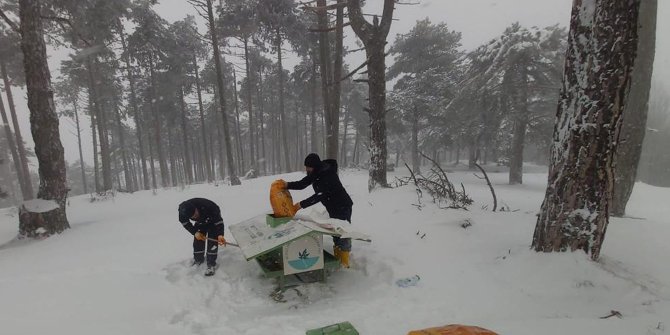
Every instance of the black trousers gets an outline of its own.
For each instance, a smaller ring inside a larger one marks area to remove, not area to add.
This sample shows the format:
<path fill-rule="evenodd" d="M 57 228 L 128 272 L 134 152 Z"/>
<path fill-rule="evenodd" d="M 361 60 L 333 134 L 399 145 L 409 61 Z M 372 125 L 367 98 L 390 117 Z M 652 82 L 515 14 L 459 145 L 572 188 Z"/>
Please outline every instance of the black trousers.
<path fill-rule="evenodd" d="M 194 260 L 197 262 L 204 262 L 206 255 L 207 266 L 215 266 L 218 254 L 218 242 L 216 242 L 211 240 L 201 241 L 194 238 L 193 245 L 193 250 Z M 198 231 L 204 234 L 209 238 L 213 239 L 217 239 L 217 230 L 213 227 L 205 230 L 200 229 Z"/>
<path fill-rule="evenodd" d="M 348 206 L 349 207 L 343 207 L 331 210 L 328 211 L 330 218 L 345 220 L 351 223 L 352 207 Z M 342 238 L 333 236 L 334 245 L 343 251 L 351 251 L 351 247 L 352 247 L 350 238 Z"/>

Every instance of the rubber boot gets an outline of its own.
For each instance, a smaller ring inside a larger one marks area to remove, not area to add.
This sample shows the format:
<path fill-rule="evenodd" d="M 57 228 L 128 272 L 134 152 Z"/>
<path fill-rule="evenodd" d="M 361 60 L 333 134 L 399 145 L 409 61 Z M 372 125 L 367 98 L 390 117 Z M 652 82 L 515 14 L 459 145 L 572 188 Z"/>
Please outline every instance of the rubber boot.
<path fill-rule="evenodd" d="M 344 251 L 340 250 L 339 253 L 339 259 L 342 266 L 342 267 L 347 268 L 351 267 L 350 266 L 349 261 L 350 251 Z"/>

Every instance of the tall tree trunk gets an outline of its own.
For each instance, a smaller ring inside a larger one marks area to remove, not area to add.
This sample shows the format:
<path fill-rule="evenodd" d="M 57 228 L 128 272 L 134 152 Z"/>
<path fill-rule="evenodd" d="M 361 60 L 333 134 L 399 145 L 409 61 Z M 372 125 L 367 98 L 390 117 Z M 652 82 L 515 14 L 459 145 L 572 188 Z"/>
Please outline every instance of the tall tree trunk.
<path fill-rule="evenodd" d="M 518 109 L 514 119 L 513 133 L 510 157 L 509 185 L 523 184 L 523 156 L 525 141 L 525 136 L 527 131 L 529 115 L 529 99 L 528 92 L 529 88 L 528 73 L 528 68 L 527 63 L 522 61 L 515 72 L 517 73 L 519 82 L 515 86 L 518 90 L 516 105 Z"/>
<path fill-rule="evenodd" d="M 550 252 L 572 250 L 585 250 L 594 260 L 598 259 L 609 220 L 609 208 L 614 180 L 613 163 L 621 127 L 624 107 L 631 81 L 631 74 L 637 50 L 637 29 L 640 0 L 616 1 L 594 0 L 574 3 L 573 7 L 563 82 L 558 107 L 547 190 L 534 233 L 532 246 L 537 251 Z"/>
<path fill-rule="evenodd" d="M 334 133 L 337 121 L 332 119 L 334 114 L 332 111 L 333 106 L 331 94 L 332 94 L 330 85 L 333 80 L 331 65 L 331 46 L 328 35 L 328 16 L 326 4 L 326 0 L 317 0 L 318 27 L 321 31 L 319 34 L 319 54 L 323 103 L 323 111 L 325 118 L 326 133 L 325 131 L 326 158 L 333 159 L 337 159 L 337 144 L 332 141 L 337 142 L 337 134 Z"/>
<path fill-rule="evenodd" d="M 221 117 L 221 113 L 217 113 L 215 117 L 216 122 L 217 126 L 217 134 L 218 148 L 217 146 L 218 152 L 218 163 L 220 178 L 222 181 L 225 177 L 225 165 L 224 165 L 226 153 L 224 149 L 225 145 L 223 137 L 223 133 L 221 129 L 222 125 Z M 213 147 L 213 143 L 211 140 L 210 142 Z M 213 148 L 212 150 L 212 158 L 213 156 Z M 216 98 L 218 100 L 218 94 Z"/>
<path fill-rule="evenodd" d="M 233 71 L 233 81 L 234 97 L 235 119 L 235 127 L 236 135 L 235 140 L 237 152 L 238 169 L 242 172 L 246 169 L 245 158 L 242 138 L 241 133 L 241 128 L 239 108 L 238 90 L 237 87 L 236 73 L 237 72 Z"/>
<path fill-rule="evenodd" d="M 288 172 L 292 171 L 290 158 L 289 156 L 288 135 L 286 118 L 285 114 L 284 77 L 282 59 L 282 51 L 281 47 L 282 43 L 282 39 L 279 27 L 276 27 L 276 48 L 278 56 L 278 78 L 280 116 L 281 130 L 282 142 L 284 149 L 285 167 L 284 171 Z"/>
<path fill-rule="evenodd" d="M 126 191 L 130 192 L 134 192 L 135 188 L 133 184 L 129 168 L 126 149 L 122 122 L 121 121 L 120 113 L 117 106 L 115 109 L 115 114 L 117 126 L 117 130 L 119 138 L 119 144 L 120 146 L 119 151 L 121 155 L 124 174 L 124 178 L 126 186 Z"/>
<path fill-rule="evenodd" d="M 631 89 L 626 103 L 621 133 L 615 159 L 615 178 L 611 210 L 611 214 L 615 216 L 623 216 L 635 183 L 646 129 L 647 118 L 653 66 L 655 55 L 656 25 L 658 0 L 648 0 L 640 2 L 640 22 L 638 26 L 638 53 L 633 70 L 632 77 Z"/>
<path fill-rule="evenodd" d="M 416 174 L 421 174 L 420 165 L 419 147 L 418 144 L 419 112 L 417 106 L 413 106 L 412 123 L 412 148 L 411 152 L 412 162 L 412 168 Z"/>
<path fill-rule="evenodd" d="M 350 120 L 350 111 L 346 111 L 343 126 L 343 133 L 342 137 L 341 150 L 340 159 L 342 162 L 342 166 L 346 166 L 347 164 L 347 145 L 348 127 Z"/>
<path fill-rule="evenodd" d="M 21 161 L 14 141 L 14 137 L 11 130 L 8 120 L 3 100 L 0 97 L 0 112 L 2 119 L 5 133 L 7 141 L 12 157 L 14 163 L 15 169 L 21 190 L 22 194 L 23 200 L 30 200 L 31 198 L 29 196 L 30 192 L 26 189 L 25 176 L 21 165 Z"/>
<path fill-rule="evenodd" d="M 230 181 L 231 185 L 240 185 L 241 183 L 237 175 L 232 154 L 232 148 L 228 121 L 225 103 L 225 87 L 223 81 L 223 72 L 221 62 L 221 56 L 218 43 L 216 24 L 214 18 L 214 14 L 212 6 L 212 0 L 207 0 L 207 7 L 210 33 L 213 50 L 215 67 L 217 76 L 217 82 L 219 97 L 219 105 L 222 118 L 225 145 L 227 157 L 227 162 Z"/>
<path fill-rule="evenodd" d="M 461 142 L 459 141 L 457 142 L 456 151 L 456 158 L 454 166 L 460 164 L 460 158 L 461 146 Z"/>
<path fill-rule="evenodd" d="M 72 102 L 73 106 L 75 118 L 76 128 L 77 133 L 78 149 L 80 161 L 80 165 L 82 174 L 82 183 L 84 190 L 84 194 L 88 194 L 88 188 L 86 178 L 85 169 L 85 165 L 83 157 L 82 140 L 80 124 L 78 112 L 77 102 L 76 100 Z"/>
<path fill-rule="evenodd" d="M 102 175 L 102 191 L 108 191 L 112 189 L 111 154 L 107 129 L 107 120 L 105 111 L 100 101 L 97 91 L 97 85 L 96 85 L 94 65 L 97 65 L 97 61 L 94 62 L 89 55 L 87 59 L 87 63 L 89 79 L 93 101 L 93 105 L 100 147 L 100 152 Z"/>
<path fill-rule="evenodd" d="M 16 139 L 15 143 L 18 150 L 19 160 L 21 168 L 21 174 L 24 178 L 20 182 L 24 183 L 21 187 L 24 200 L 34 199 L 32 182 L 28 165 L 28 160 L 19 125 L 13 96 L 11 89 L 11 83 L 8 77 L 5 61 L 0 58 L 0 70 L 2 74 L 7 100 L 14 129 L 14 135 Z"/>
<path fill-rule="evenodd" d="M 248 38 L 244 37 L 245 66 L 247 83 L 247 102 L 249 117 L 249 135 L 250 157 L 250 167 L 257 172 L 258 170 L 257 165 L 257 161 L 255 143 L 255 127 L 253 110 L 252 91 L 252 78 L 249 64 L 248 43 Z"/>
<path fill-rule="evenodd" d="M 170 182 L 170 177 L 167 162 L 163 150 L 161 123 L 160 116 L 155 105 L 157 98 L 154 63 L 154 56 L 153 53 L 149 55 L 149 71 L 151 88 L 150 89 L 150 104 L 153 117 L 155 142 L 156 146 L 156 152 L 158 157 L 161 180 L 161 187 L 168 187 Z"/>
<path fill-rule="evenodd" d="M 204 110 L 202 96 L 202 92 L 200 84 L 199 69 L 197 63 L 197 59 L 194 55 L 193 59 L 194 65 L 195 79 L 198 101 L 199 112 L 200 118 L 201 128 L 201 132 L 203 144 L 203 151 L 204 153 L 203 158 L 208 182 L 212 182 L 214 179 L 214 175 L 211 163 L 214 159 L 210 154 L 208 149 L 207 132 L 205 124 Z"/>
<path fill-rule="evenodd" d="M 525 138 L 528 123 L 526 115 L 518 115 L 515 119 L 513 129 L 512 145 L 510 151 L 510 158 L 509 181 L 509 185 L 522 184 L 523 182 L 523 154 Z"/>
<path fill-rule="evenodd" d="M 359 151 L 360 133 L 357 128 L 355 137 L 353 150 L 352 163 L 353 163 L 357 166 L 358 166 L 359 156 L 358 149 Z"/>
<path fill-rule="evenodd" d="M 343 46 L 344 12 L 344 5 L 343 0 L 337 0 L 336 21 L 335 46 L 335 56 L 331 82 L 333 87 L 331 96 L 329 97 L 331 104 L 330 110 L 332 123 L 332 134 L 335 138 L 329 138 L 331 142 L 331 149 L 333 156 L 332 158 L 336 158 L 339 151 L 338 145 L 339 141 L 340 110 L 341 104 L 341 83 L 343 63 Z"/>
<path fill-rule="evenodd" d="M 168 180 L 170 180 L 170 186 L 175 186 L 179 184 L 177 179 L 178 171 L 175 155 L 176 155 L 176 151 L 174 147 L 173 140 L 174 123 L 170 119 L 167 122 L 167 159 L 166 163 L 169 163 L 169 170 L 170 172 L 168 176 Z"/>
<path fill-rule="evenodd" d="M 148 143 L 150 168 L 152 180 L 152 187 L 154 190 L 157 189 L 157 181 L 155 165 L 155 161 L 153 153 L 153 144 L 152 146 L 153 141 L 149 140 Z"/>
<path fill-rule="evenodd" d="M 125 39 L 125 34 L 120 20 L 117 20 L 117 28 L 120 38 L 123 51 L 123 58 L 126 68 L 126 74 L 130 90 L 130 102 L 136 127 L 136 134 L 138 139 L 139 153 L 142 172 L 143 185 L 143 189 L 147 191 L 150 187 L 146 161 L 146 155 L 144 151 L 142 120 L 140 118 L 140 110 L 138 106 L 138 101 L 136 93 L 136 88 L 135 79 L 132 73 L 132 68 L 129 53 Z"/>
<path fill-rule="evenodd" d="M 259 111 L 260 133 L 260 137 L 262 157 L 262 167 L 263 175 L 267 175 L 267 162 L 268 160 L 266 155 L 265 140 L 265 133 L 264 108 L 263 83 L 263 71 L 262 66 L 259 70 L 258 97 Z"/>
<path fill-rule="evenodd" d="M 312 68 L 312 74 L 310 79 L 310 83 L 311 113 L 310 120 L 311 124 L 310 137 L 310 148 L 311 152 L 315 153 L 319 151 L 317 124 L 317 114 L 316 110 L 317 100 L 317 88 L 316 81 L 317 71 L 316 56 L 314 50 L 311 54 Z"/>
<path fill-rule="evenodd" d="M 39 0 L 19 0 L 20 29 L 22 38 L 21 43 L 24 59 L 24 64 L 32 135 L 35 143 L 35 152 L 38 160 L 40 181 L 39 190 L 37 195 L 39 199 L 53 200 L 58 204 L 58 208 L 41 215 L 43 226 L 39 226 L 35 220 L 28 226 L 20 227 L 20 233 L 30 236 L 39 234 L 39 228 L 45 228 L 48 235 L 62 232 L 69 227 L 65 209 L 67 192 L 64 152 L 60 139 L 58 117 L 54 108 L 53 93 L 47 60 L 46 47 L 44 40 L 41 13 L 41 5 Z"/>
<path fill-rule="evenodd" d="M 95 107 L 94 106 L 94 99 L 91 97 L 95 94 L 92 93 L 93 89 L 89 86 L 88 92 L 89 98 L 89 109 L 91 130 L 92 136 L 93 155 L 94 169 L 94 179 L 95 191 L 100 194 L 102 187 L 100 184 L 99 171 L 98 146 L 97 139 Z"/>
<path fill-rule="evenodd" d="M 184 154 L 184 168 L 186 183 L 189 184 L 193 183 L 193 165 L 189 154 L 191 150 L 189 147 L 189 133 L 187 129 L 187 113 L 186 104 L 184 99 L 184 95 L 183 88 L 180 87 L 179 92 L 180 101 L 182 109 L 181 118 L 181 125 L 183 137 L 181 142 L 182 146 L 182 151 Z"/>
<path fill-rule="evenodd" d="M 360 0 L 349 0 L 347 4 L 352 28 L 365 47 L 367 59 L 369 95 L 369 106 L 368 111 L 370 118 L 370 163 L 368 189 L 371 190 L 379 186 L 388 187 L 386 172 L 387 146 L 386 141 L 386 111 L 385 107 L 386 97 L 386 84 L 385 47 L 393 16 L 395 0 L 384 0 L 384 5 L 381 23 L 376 15 L 372 24 L 366 21 L 361 11 Z"/>

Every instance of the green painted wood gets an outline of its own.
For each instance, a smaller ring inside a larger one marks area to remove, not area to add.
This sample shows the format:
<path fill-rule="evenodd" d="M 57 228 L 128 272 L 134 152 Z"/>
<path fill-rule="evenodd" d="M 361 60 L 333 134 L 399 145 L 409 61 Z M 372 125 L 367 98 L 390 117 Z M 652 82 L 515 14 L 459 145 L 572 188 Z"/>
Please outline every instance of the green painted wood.
<path fill-rule="evenodd" d="M 350 322 L 343 322 L 316 329 L 308 330 L 305 335 L 359 335 L 358 331 L 356 330 Z"/>

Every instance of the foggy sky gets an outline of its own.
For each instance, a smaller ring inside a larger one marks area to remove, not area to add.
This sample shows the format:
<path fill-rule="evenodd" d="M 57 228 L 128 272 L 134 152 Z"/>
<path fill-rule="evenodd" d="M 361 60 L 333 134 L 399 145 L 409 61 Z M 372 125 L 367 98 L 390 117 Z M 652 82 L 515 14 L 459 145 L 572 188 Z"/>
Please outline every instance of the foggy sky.
<path fill-rule="evenodd" d="M 506 27 L 517 21 L 524 26 L 533 26 L 544 27 L 557 24 L 568 27 L 572 0 L 409 0 L 405 2 L 420 2 L 420 5 L 398 5 L 393 17 L 398 20 L 393 22 L 388 40 L 390 44 L 394 43 L 396 34 L 408 32 L 418 20 L 428 17 L 433 23 L 446 22 L 449 28 L 462 33 L 463 50 L 471 50 L 502 33 Z M 655 78 L 668 84 L 670 76 L 670 25 L 670 1 L 660 0 L 657 24 L 657 50 L 654 74 Z M 197 15 L 191 6 L 184 0 L 162 0 L 156 7 L 157 13 L 170 22 L 182 19 L 188 14 Z M 68 162 L 78 161 L 77 142 L 73 121 L 61 119 L 61 137 L 65 149 L 65 157 Z M 25 92 L 14 88 L 21 129 L 28 147 L 34 147 L 31 135 L 25 98 Z M 85 162 L 92 165 L 92 148 L 90 138 L 90 125 L 84 124 L 83 129 Z M 363 12 L 370 14 L 381 14 L 383 4 L 383 0 L 368 0 Z M 363 51 L 348 55 L 345 61 L 353 68 L 361 64 L 365 57 Z M 65 51 L 50 55 L 50 68 L 55 77 Z M 350 28 L 345 28 L 346 44 L 352 49 L 357 48 L 355 35 Z M 288 58 L 285 68 L 290 69 L 297 63 L 296 56 Z M 202 32 L 204 30 L 204 20 L 198 17 Z M 238 64 L 243 64 L 241 59 L 227 59 Z M 32 171 L 37 169 L 36 158 L 31 166 Z M 275 60 L 275 55 L 268 55 L 271 59 Z"/>

